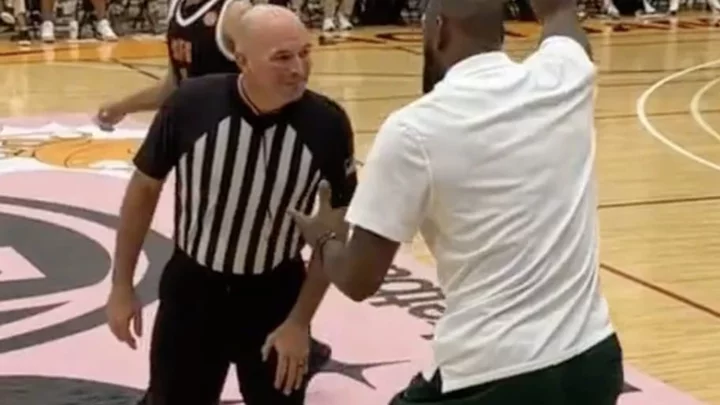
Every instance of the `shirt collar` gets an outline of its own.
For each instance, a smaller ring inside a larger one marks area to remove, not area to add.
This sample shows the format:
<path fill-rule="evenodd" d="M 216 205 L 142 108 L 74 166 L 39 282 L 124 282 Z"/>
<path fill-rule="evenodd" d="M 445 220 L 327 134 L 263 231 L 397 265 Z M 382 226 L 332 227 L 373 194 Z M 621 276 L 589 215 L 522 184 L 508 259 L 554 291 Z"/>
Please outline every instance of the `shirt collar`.
<path fill-rule="evenodd" d="M 449 69 L 445 76 L 449 78 L 456 76 L 461 76 L 469 73 L 506 66 L 510 63 L 513 63 L 504 51 L 494 51 L 492 52 L 486 52 L 473 55 L 458 62 Z"/>

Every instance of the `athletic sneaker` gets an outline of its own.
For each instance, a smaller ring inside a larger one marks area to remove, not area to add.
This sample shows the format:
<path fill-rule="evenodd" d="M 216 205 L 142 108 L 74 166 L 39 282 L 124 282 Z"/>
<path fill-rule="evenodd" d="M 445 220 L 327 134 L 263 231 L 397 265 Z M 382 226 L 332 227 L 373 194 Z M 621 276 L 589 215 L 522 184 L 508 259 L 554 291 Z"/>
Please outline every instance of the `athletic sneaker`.
<path fill-rule="evenodd" d="M 10 37 L 11 41 L 16 43 L 20 46 L 29 46 L 31 43 L 31 37 L 29 32 L 30 31 L 26 29 L 24 30 L 18 31 L 17 33 Z"/>
<path fill-rule="evenodd" d="M 333 19 L 331 18 L 325 18 L 323 21 L 322 27 L 322 31 L 325 32 L 332 32 L 336 30 L 337 28 Z"/>
<path fill-rule="evenodd" d="M 337 19 L 339 27 L 340 30 L 344 31 L 348 31 L 353 29 L 353 25 L 346 16 L 341 13 L 337 13 Z"/>
<path fill-rule="evenodd" d="M 5 11 L 1 11 L 0 14 L 0 21 L 1 21 L 5 24 L 10 26 L 14 26 L 16 21 L 14 15 L 9 12 Z"/>
<path fill-rule="evenodd" d="M 110 24 L 108 19 L 100 19 L 96 24 L 96 29 L 98 34 L 102 40 L 107 41 L 114 41 L 112 42 L 119 40 L 116 34 L 113 30 Z"/>
<path fill-rule="evenodd" d="M 40 34 L 41 40 L 46 43 L 51 43 L 55 42 L 55 32 L 54 23 L 51 21 L 43 21 L 41 25 Z"/>

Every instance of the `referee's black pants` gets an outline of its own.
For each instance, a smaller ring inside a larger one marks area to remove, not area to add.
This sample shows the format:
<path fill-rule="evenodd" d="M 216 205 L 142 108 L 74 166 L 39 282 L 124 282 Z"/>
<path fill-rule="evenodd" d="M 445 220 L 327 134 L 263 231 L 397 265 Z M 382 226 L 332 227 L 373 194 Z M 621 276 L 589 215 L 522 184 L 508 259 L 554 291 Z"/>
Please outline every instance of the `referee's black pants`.
<path fill-rule="evenodd" d="M 616 405 L 624 384 L 624 376 L 622 364 L 622 352 L 617 336 L 613 335 L 583 353 L 560 364 L 536 371 L 446 393 L 441 393 L 442 380 L 438 372 L 428 382 L 420 373 L 415 377 L 407 388 L 390 401 L 390 405 Z"/>
<path fill-rule="evenodd" d="M 217 405 L 225 382 L 230 364 L 234 362 L 244 403 L 248 405 L 301 405 L 304 401 L 306 384 L 288 397 L 274 388 L 276 359 L 272 354 L 267 362 L 262 362 L 261 349 L 268 334 L 283 322 L 296 301 L 305 276 L 305 267 L 301 260 L 285 262 L 270 272 L 260 275 L 229 275 L 216 272 L 198 265 L 181 251 L 176 250 L 166 266 L 159 285 L 159 307 L 154 324 L 150 353 L 150 384 L 143 403 L 149 405 Z"/>

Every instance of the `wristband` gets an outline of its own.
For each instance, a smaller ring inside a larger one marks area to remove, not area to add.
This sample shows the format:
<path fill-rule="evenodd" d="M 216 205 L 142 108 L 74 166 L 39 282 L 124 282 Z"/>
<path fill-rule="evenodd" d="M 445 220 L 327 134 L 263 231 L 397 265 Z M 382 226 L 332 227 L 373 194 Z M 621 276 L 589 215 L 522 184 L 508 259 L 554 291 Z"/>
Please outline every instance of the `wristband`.
<path fill-rule="evenodd" d="M 335 239 L 337 239 L 336 233 L 332 231 L 328 231 L 320 236 L 317 241 L 315 245 L 315 249 L 318 253 L 321 264 L 324 260 L 323 254 L 324 248 L 328 241 Z"/>

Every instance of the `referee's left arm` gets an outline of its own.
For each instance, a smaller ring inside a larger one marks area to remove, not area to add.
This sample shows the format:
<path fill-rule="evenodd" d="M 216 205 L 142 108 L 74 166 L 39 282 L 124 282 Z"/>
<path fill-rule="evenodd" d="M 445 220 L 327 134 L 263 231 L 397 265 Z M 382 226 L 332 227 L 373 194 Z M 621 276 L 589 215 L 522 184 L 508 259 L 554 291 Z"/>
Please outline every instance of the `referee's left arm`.
<path fill-rule="evenodd" d="M 428 162 L 428 154 L 419 135 L 396 113 L 388 118 L 379 131 L 364 166 L 363 177 L 354 194 L 345 219 L 354 228 L 348 241 L 331 240 L 321 246 L 324 270 L 332 283 L 342 292 L 355 301 L 361 301 L 371 296 L 378 290 L 386 275 L 401 243 L 411 241 L 425 218 L 431 202 L 431 175 Z"/>
<path fill-rule="evenodd" d="M 331 184 L 332 190 L 331 203 L 334 208 L 343 208 L 349 205 L 355 191 L 358 182 L 355 164 L 354 147 L 354 132 L 348 116 L 342 107 L 330 101 L 327 110 L 327 132 L 321 135 L 327 138 L 324 149 L 327 148 L 327 154 L 321 169 L 323 177 Z M 308 266 L 307 277 L 294 308 L 290 315 L 291 319 L 304 323 L 309 324 L 325 294 L 330 283 L 314 251 Z"/>

